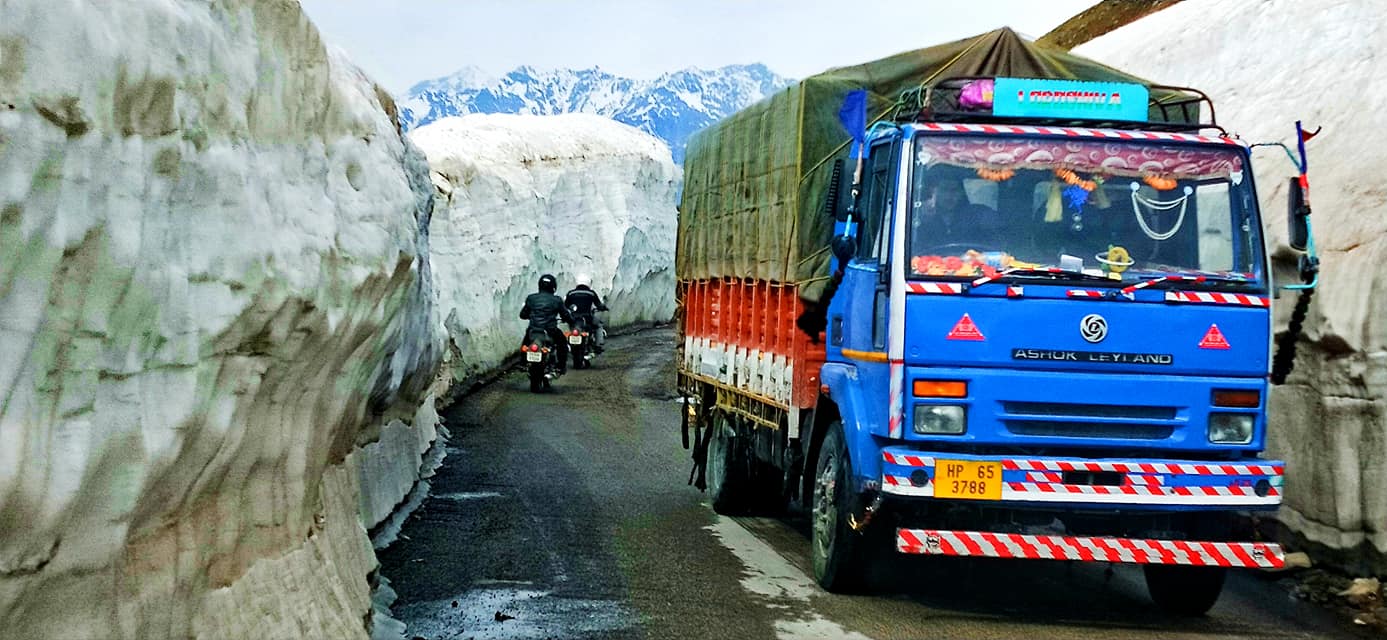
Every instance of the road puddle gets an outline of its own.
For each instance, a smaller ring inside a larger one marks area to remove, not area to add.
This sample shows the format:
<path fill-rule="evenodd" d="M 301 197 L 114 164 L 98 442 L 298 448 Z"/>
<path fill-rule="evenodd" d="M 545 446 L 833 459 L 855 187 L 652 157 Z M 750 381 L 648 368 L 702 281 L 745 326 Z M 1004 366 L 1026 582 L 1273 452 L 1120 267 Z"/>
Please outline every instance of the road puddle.
<path fill-rule="evenodd" d="M 475 589 L 453 598 L 415 603 L 395 608 L 395 615 L 409 624 L 409 635 L 430 639 L 465 638 L 480 640 L 602 637 L 604 634 L 632 627 L 636 618 L 622 603 L 615 601 L 566 598 L 547 591 L 517 587 Z"/>
<path fill-rule="evenodd" d="M 452 493 L 436 494 L 432 496 L 434 499 L 454 501 L 466 501 L 501 497 L 502 494 L 495 492 L 461 492 L 457 493 Z"/>

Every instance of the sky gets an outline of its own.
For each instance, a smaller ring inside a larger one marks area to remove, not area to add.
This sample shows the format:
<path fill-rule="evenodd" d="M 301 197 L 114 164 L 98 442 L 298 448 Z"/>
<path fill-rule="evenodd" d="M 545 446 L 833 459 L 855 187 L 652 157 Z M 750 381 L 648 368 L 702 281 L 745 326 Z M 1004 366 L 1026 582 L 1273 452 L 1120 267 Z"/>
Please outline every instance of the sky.
<path fill-rule="evenodd" d="M 829 68 L 859 63 L 1008 26 L 1027 36 L 1037 38 L 1098 0 L 430 0 L 300 0 L 305 11 L 319 27 L 328 42 L 347 51 L 353 61 L 394 94 L 402 94 L 412 85 L 471 65 L 498 76 L 523 64 L 545 69 L 599 67 L 614 74 L 643 79 L 690 67 L 708 68 L 758 62 L 787 77 L 801 78 Z"/>

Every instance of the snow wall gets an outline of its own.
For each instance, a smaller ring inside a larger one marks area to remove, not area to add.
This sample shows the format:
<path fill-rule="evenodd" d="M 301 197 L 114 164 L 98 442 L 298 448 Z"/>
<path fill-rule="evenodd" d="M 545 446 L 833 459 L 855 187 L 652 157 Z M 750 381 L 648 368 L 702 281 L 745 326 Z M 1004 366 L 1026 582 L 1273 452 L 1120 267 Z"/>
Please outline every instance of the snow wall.
<path fill-rule="evenodd" d="M 412 487 L 438 420 L 430 397 L 445 345 L 428 263 L 428 224 L 434 196 L 425 158 L 401 139 L 388 95 L 324 45 L 296 2 L 288 0 L 8 0 L 0 4 L 0 630 L 13 638 L 364 638 L 375 559 L 367 533 Z"/>
<path fill-rule="evenodd" d="M 615 121 L 589 114 L 546 116 L 474 114 L 443 119 L 411 132 L 410 137 L 427 155 L 438 194 L 431 230 L 431 254 L 442 314 L 450 337 L 449 368 L 455 381 L 464 382 L 492 369 L 517 352 L 525 325 L 517 314 L 544 272 L 556 274 L 561 296 L 574 286 L 574 277 L 584 273 L 611 310 L 606 319 L 610 328 L 669 321 L 675 308 L 673 261 L 676 223 L 676 194 L 681 176 L 666 145 L 654 137 Z"/>
<path fill-rule="evenodd" d="M 1221 124 L 1250 142 L 1279 141 L 1294 145 L 1294 120 L 1325 128 L 1309 145 L 1314 230 L 1323 261 L 1321 285 L 1314 299 L 1292 378 L 1271 393 L 1270 453 L 1288 460 L 1286 502 L 1279 515 L 1281 521 L 1329 561 L 1365 573 L 1387 574 L 1387 188 L 1383 188 L 1387 159 L 1387 4 L 1376 0 L 1187 0 L 1076 48 L 1077 52 L 1158 82 L 1201 88 L 1213 98 Z M 1282 282 L 1293 281 L 1293 256 L 1285 245 L 1287 179 L 1295 171 L 1283 152 L 1275 148 L 1255 152 L 1257 183 L 1261 193 L 1264 221 Z M 1276 302 L 1277 329 L 1284 332 L 1296 294 L 1286 291 Z"/>

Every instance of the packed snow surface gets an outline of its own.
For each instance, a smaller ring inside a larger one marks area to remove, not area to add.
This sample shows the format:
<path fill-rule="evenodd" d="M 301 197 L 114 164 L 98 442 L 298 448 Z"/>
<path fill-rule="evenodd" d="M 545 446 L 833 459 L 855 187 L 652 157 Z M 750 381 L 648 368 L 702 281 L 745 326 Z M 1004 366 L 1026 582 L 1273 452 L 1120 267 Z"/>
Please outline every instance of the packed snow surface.
<path fill-rule="evenodd" d="M 365 637 L 375 559 L 365 530 L 412 486 L 436 420 L 428 395 L 444 344 L 429 271 L 427 230 L 433 195 L 425 159 L 399 135 L 390 98 L 323 43 L 296 3 L 278 0 L 119 0 L 8 0 L 0 4 L 0 622 L 0 635 L 16 638 Z"/>
<path fill-rule="evenodd" d="M 451 340 L 451 371 L 459 381 L 493 368 L 517 350 L 525 324 L 517 314 L 544 272 L 557 275 L 562 296 L 582 273 L 591 277 L 593 288 L 611 308 L 606 320 L 611 327 L 668 321 L 674 313 L 673 253 L 676 215 L 675 194 L 681 175 L 662 142 L 631 127 L 595 115 L 529 116 L 475 114 L 441 121 L 414 131 L 410 137 L 427 155 L 439 195 L 430 238 L 440 308 Z"/>
<path fill-rule="evenodd" d="M 1348 553 L 1348 562 L 1379 573 L 1387 569 L 1387 414 L 1387 191 L 1383 185 L 1387 162 L 1387 3 L 1367 0 L 1187 0 L 1077 48 L 1077 52 L 1158 82 L 1201 88 L 1213 98 L 1220 123 L 1249 142 L 1295 142 L 1293 123 L 1302 119 L 1310 129 L 1324 128 L 1308 145 L 1314 231 L 1324 266 L 1292 378 L 1271 394 L 1270 454 L 1287 459 L 1286 501 L 1281 520 L 1311 540 Z M 1256 150 L 1255 179 L 1261 192 L 1264 222 L 1288 282 L 1292 257 L 1284 246 L 1287 180 L 1295 171 L 1281 149 Z M 1276 303 L 1279 329 L 1284 330 L 1296 294 L 1287 292 Z"/>

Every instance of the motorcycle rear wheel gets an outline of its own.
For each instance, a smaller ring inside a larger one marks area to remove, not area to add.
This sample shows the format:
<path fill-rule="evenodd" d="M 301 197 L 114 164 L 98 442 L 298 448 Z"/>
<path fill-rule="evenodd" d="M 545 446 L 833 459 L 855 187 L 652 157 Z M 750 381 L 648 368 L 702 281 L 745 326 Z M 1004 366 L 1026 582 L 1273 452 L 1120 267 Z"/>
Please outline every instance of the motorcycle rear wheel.
<path fill-rule="evenodd" d="M 539 393 L 546 387 L 545 372 L 545 367 L 544 363 L 530 363 L 528 373 L 531 393 Z"/>

